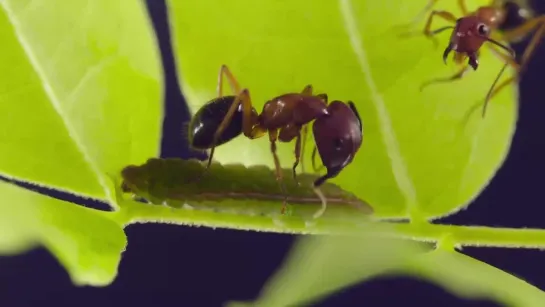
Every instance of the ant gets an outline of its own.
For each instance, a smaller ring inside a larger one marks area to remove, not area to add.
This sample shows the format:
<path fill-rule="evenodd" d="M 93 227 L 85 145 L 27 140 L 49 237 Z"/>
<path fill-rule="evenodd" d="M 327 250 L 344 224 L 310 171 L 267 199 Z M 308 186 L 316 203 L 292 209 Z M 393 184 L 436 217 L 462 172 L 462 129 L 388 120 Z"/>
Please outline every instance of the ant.
<path fill-rule="evenodd" d="M 430 13 L 423 31 L 428 38 L 434 39 L 434 35 L 449 29 L 453 30 L 448 44 L 443 53 L 443 59 L 445 63 L 450 52 L 455 51 L 454 59 L 457 64 L 461 64 L 468 57 L 468 62 L 460 71 L 448 78 L 434 79 L 422 85 L 421 89 L 433 83 L 454 81 L 461 79 L 470 67 L 477 71 L 479 63 L 478 59 L 481 46 L 486 42 L 492 43 L 487 45 L 495 55 L 500 57 L 505 63 L 496 77 L 485 98 L 482 115 L 484 118 L 488 103 L 499 91 L 519 77 L 528 64 L 529 60 L 545 33 L 545 15 L 527 19 L 522 25 L 511 29 L 502 30 L 508 20 L 508 14 L 511 8 L 518 5 L 510 1 L 493 1 L 490 5 L 478 7 L 473 13 L 468 11 L 465 0 L 457 0 L 464 17 L 456 18 L 450 11 L 435 10 Z M 536 30 L 522 57 L 520 64 L 516 60 L 515 50 L 490 37 L 496 29 L 502 31 L 502 39 L 511 43 L 528 34 L 533 30 Z M 434 17 L 439 17 L 456 25 L 447 26 L 431 31 L 431 25 Z M 497 85 L 500 78 L 508 65 L 516 69 L 516 76 L 511 77 Z M 419 16 L 432 7 L 438 0 L 431 0 Z M 525 16 L 526 11 L 519 7 L 517 13 Z M 510 54 L 508 55 L 499 51 L 497 46 Z"/>
<path fill-rule="evenodd" d="M 320 216 L 325 210 L 326 200 L 319 188 L 326 180 L 337 176 L 340 171 L 350 163 L 360 146 L 362 137 L 361 120 L 352 102 L 345 104 L 339 101 L 334 101 L 328 104 L 328 94 L 320 94 L 314 95 L 312 85 L 307 85 L 301 93 L 288 93 L 273 98 L 264 104 L 262 112 L 258 114 L 252 104 L 248 88 L 242 89 L 235 78 L 226 65 L 222 65 L 219 71 L 217 89 L 217 97 L 202 106 L 193 117 L 189 124 L 188 140 L 192 148 L 200 150 L 211 150 L 204 173 L 209 169 L 214 153 L 215 147 L 222 145 L 242 134 L 250 139 L 257 139 L 268 133 L 270 144 L 270 150 L 274 158 L 276 178 L 284 195 L 284 199 L 281 212 L 284 213 L 286 208 L 287 193 L 282 181 L 282 170 L 276 150 L 276 142 L 290 142 L 296 138 L 295 151 L 295 161 L 292 168 L 293 172 L 293 178 L 297 181 L 296 168 L 299 164 L 306 137 L 307 125 L 314 120 L 313 132 L 319 151 L 324 163 L 328 168 L 327 174 L 317 179 L 313 184 L 313 189 L 322 201 L 322 209 L 315 214 L 315 218 Z M 223 77 L 225 77 L 235 95 L 223 96 Z"/>

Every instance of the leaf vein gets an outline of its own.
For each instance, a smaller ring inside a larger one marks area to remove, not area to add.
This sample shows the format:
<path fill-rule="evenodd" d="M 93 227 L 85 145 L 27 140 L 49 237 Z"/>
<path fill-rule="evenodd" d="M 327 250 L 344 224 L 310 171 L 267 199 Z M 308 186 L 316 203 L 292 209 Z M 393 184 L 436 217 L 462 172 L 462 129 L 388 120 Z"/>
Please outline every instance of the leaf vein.
<path fill-rule="evenodd" d="M 40 64 L 37 55 L 33 52 L 31 44 L 27 40 L 22 25 L 20 24 L 15 12 L 5 0 L 0 3 L 3 7 L 6 14 L 13 26 L 16 37 L 29 60 L 29 61 L 43 85 L 44 90 L 51 101 L 52 106 L 62 119 L 65 126 L 70 136 L 74 142 L 77 148 L 81 153 L 83 157 L 88 163 L 103 188 L 110 203 L 115 204 L 114 199 L 105 178 L 101 173 L 93 158 L 89 155 L 83 142 L 75 131 L 74 127 L 70 121 L 66 119 L 66 115 L 61 105 L 60 99 L 49 81 L 48 75 Z"/>
<path fill-rule="evenodd" d="M 394 177 L 399 188 L 406 200 L 409 211 L 415 214 L 417 203 L 418 205 L 416 190 L 408 173 L 403 157 L 401 156 L 395 133 L 392 128 L 390 117 L 384 101 L 373 79 L 364 46 L 359 31 L 357 27 L 357 23 L 352 13 L 353 9 L 350 0 L 339 0 L 339 6 L 343 22 L 344 28 L 349 38 L 351 46 L 356 57 L 362 73 L 364 75 L 366 84 L 371 94 L 371 100 L 377 111 L 381 133 L 391 164 Z"/>

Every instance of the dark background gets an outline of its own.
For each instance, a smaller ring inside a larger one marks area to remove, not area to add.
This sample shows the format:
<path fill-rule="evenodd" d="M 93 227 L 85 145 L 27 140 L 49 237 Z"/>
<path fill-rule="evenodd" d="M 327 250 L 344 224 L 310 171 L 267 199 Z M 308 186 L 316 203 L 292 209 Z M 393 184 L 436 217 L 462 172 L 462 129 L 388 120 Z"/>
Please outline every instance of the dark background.
<path fill-rule="evenodd" d="M 0 306 L 78 306 L 82 307 L 109 306 L 220 306 L 226 301 L 235 299 L 246 300 L 255 298 L 264 283 L 282 262 L 295 237 L 288 235 L 186 227 L 158 224 L 130 225 L 126 230 L 129 242 L 128 251 L 123 255 L 117 279 L 107 288 L 73 287 L 65 271 L 45 249 L 39 248 L 15 257 L 0 257 Z M 542 193 L 545 149 L 542 133 L 545 129 L 544 110 L 545 93 L 538 89 L 544 84 L 542 72 L 545 68 L 545 43 L 538 50 L 520 84 L 521 97 L 519 122 L 509 157 L 492 182 L 468 209 L 443 221 L 449 223 L 512 227 L 545 227 L 545 213 Z M 458 298 L 429 283 L 408 278 L 389 278 L 376 279 L 344 290 L 319 304 L 330 306 L 397 306 L 401 305 L 468 306 L 501 306 L 489 301 L 470 301 Z M 169 38 L 165 4 L 163 0 L 148 0 L 148 7 L 159 37 L 166 79 L 166 114 L 162 147 L 162 157 L 194 157 L 179 134 L 181 123 L 190 119 L 184 99 L 179 89 L 176 75 Z M 465 253 L 524 279 L 545 290 L 545 253 L 535 250 L 479 248 L 464 248 Z M 57 197 L 101 208 L 108 208 L 103 204 L 92 204 L 58 192 L 38 190 Z M 535 1 L 534 10 L 545 14 L 545 1 Z M 520 55 L 528 40 L 514 46 Z"/>

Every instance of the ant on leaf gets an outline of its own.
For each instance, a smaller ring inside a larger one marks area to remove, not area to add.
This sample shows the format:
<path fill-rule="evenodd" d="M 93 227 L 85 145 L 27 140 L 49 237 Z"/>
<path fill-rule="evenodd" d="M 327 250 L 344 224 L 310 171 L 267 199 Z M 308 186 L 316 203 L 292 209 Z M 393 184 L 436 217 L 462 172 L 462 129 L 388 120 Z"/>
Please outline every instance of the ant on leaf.
<path fill-rule="evenodd" d="M 353 103 L 345 104 L 339 101 L 334 101 L 328 104 L 328 96 L 324 94 L 313 95 L 313 85 L 307 85 L 301 93 L 288 93 L 272 98 L 264 104 L 262 111 L 259 115 L 252 104 L 248 88 L 242 89 L 237 81 L 226 65 L 222 65 L 218 77 L 217 97 L 202 106 L 193 117 L 189 124 L 188 135 L 189 142 L 192 147 L 199 150 L 211 150 L 205 170 L 208 170 L 213 158 L 215 147 L 228 142 L 241 134 L 250 139 L 256 139 L 268 134 L 270 142 L 270 149 L 274 160 L 276 177 L 284 196 L 282 210 L 284 214 L 286 207 L 287 193 L 283 182 L 281 166 L 276 150 L 276 142 L 290 142 L 295 138 L 295 161 L 293 165 L 293 178 L 297 181 L 296 171 L 304 144 L 308 124 L 314 120 L 313 131 L 321 157 L 328 170 L 327 174 L 317 179 L 313 185 L 313 189 L 322 201 L 322 209 L 317 212 L 315 217 L 319 217 L 325 210 L 327 201 L 318 187 L 327 180 L 336 176 L 340 171 L 350 163 L 361 144 L 362 136 L 362 126 L 361 121 Z M 235 95 L 223 96 L 223 77 L 225 77 Z"/>
<path fill-rule="evenodd" d="M 434 83 L 455 81 L 461 79 L 470 67 L 477 71 L 479 63 L 479 52 L 484 43 L 488 42 L 487 46 L 495 55 L 500 57 L 505 63 L 489 89 L 484 102 L 482 116 L 485 116 L 487 106 L 490 100 L 503 88 L 516 80 L 527 66 L 529 60 L 545 33 L 545 15 L 529 18 L 521 25 L 511 29 L 501 30 L 507 21 L 509 8 L 516 4 L 511 1 L 497 0 L 486 6 L 481 6 L 471 13 L 467 8 L 465 0 L 456 0 L 464 16 L 458 19 L 451 12 L 442 10 L 433 10 L 428 17 L 423 32 L 426 37 L 433 39 L 435 35 L 449 29 L 453 30 L 448 44 L 443 53 L 443 59 L 445 63 L 449 54 L 454 51 L 454 61 L 460 65 L 467 58 L 468 62 L 460 71 L 449 77 L 432 80 L 422 85 L 421 89 Z M 508 42 L 513 42 L 535 30 L 531 39 L 521 58 L 520 65 L 516 60 L 515 50 L 491 37 L 497 30 L 502 32 L 500 38 Z M 431 30 L 432 21 L 436 17 L 454 23 L 454 26 L 446 26 L 435 30 Z M 516 70 L 516 76 L 510 77 L 498 85 L 496 85 L 508 65 Z M 420 17 L 431 8 L 440 0 L 430 0 L 427 6 L 418 16 Z M 517 12 L 521 15 L 526 15 L 527 11 L 519 8 Z M 503 49 L 508 55 L 497 49 Z"/>

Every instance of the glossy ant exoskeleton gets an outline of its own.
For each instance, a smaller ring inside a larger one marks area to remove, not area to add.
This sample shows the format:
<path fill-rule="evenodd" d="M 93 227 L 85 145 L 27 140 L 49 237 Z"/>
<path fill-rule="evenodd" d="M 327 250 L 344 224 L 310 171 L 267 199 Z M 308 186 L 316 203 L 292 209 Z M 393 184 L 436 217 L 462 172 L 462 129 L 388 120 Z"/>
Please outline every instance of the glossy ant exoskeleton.
<path fill-rule="evenodd" d="M 461 79 L 470 67 L 476 70 L 478 66 L 479 49 L 486 42 L 492 43 L 487 45 L 495 55 L 499 56 L 505 63 L 490 88 L 484 102 L 482 115 L 484 117 L 488 103 L 499 91 L 512 82 L 517 80 L 526 67 L 531 56 L 545 34 L 545 15 L 529 18 L 522 25 L 509 29 L 501 30 L 501 38 L 508 42 L 515 42 L 521 37 L 529 34 L 532 30 L 536 30 L 522 56 L 520 64 L 516 62 L 515 52 L 509 47 L 492 38 L 492 34 L 503 27 L 507 20 L 508 9 L 515 4 L 510 1 L 493 1 L 489 6 L 482 6 L 473 12 L 469 12 L 464 0 L 457 0 L 464 17 L 456 18 L 450 11 L 435 10 L 430 13 L 423 32 L 428 37 L 433 39 L 434 35 L 449 29 L 453 29 L 449 44 L 443 52 L 443 58 L 445 62 L 450 52 L 455 51 L 454 60 L 460 64 L 468 57 L 468 63 L 459 71 L 450 77 L 431 80 L 423 85 L 422 88 L 433 83 L 454 81 Z M 453 26 L 446 26 L 432 31 L 431 26 L 434 16 L 456 24 Z M 500 78 L 508 65 L 516 69 L 516 75 L 509 78 L 497 85 Z M 438 0 L 430 0 L 425 10 L 429 10 Z M 507 51 L 508 55 L 499 51 L 497 47 Z M 518 12 L 525 13 L 524 9 Z"/>
<path fill-rule="evenodd" d="M 242 134 L 252 140 L 263 136 L 268 132 L 270 143 L 270 149 L 274 158 L 276 178 L 280 185 L 284 198 L 282 213 L 285 209 L 287 196 L 285 188 L 282 182 L 282 174 L 280 162 L 276 152 L 276 141 L 283 142 L 290 142 L 296 138 L 295 151 L 295 161 L 293 165 L 293 176 L 296 181 L 296 168 L 299 163 L 305 138 L 306 126 L 314 120 L 313 132 L 323 163 L 328 169 L 327 174 L 317 179 L 313 185 L 314 192 L 322 199 L 322 209 L 317 213 L 316 217 L 322 214 L 326 206 L 326 200 L 318 187 L 326 180 L 334 177 L 351 162 L 361 143 L 362 136 L 361 121 L 353 103 L 345 104 L 339 101 L 334 101 L 327 105 L 328 99 L 326 94 L 313 95 L 313 89 L 311 85 L 307 85 L 301 93 L 290 93 L 278 96 L 265 103 L 262 111 L 259 115 L 252 105 L 248 88 L 241 89 L 237 81 L 226 65 L 222 65 L 218 78 L 217 97 L 201 107 L 196 113 L 189 124 L 189 142 L 193 148 L 203 150 L 211 149 L 206 168 L 209 169 L 216 147 L 227 142 Z M 235 95 L 223 96 L 223 77 L 227 79 Z"/>

